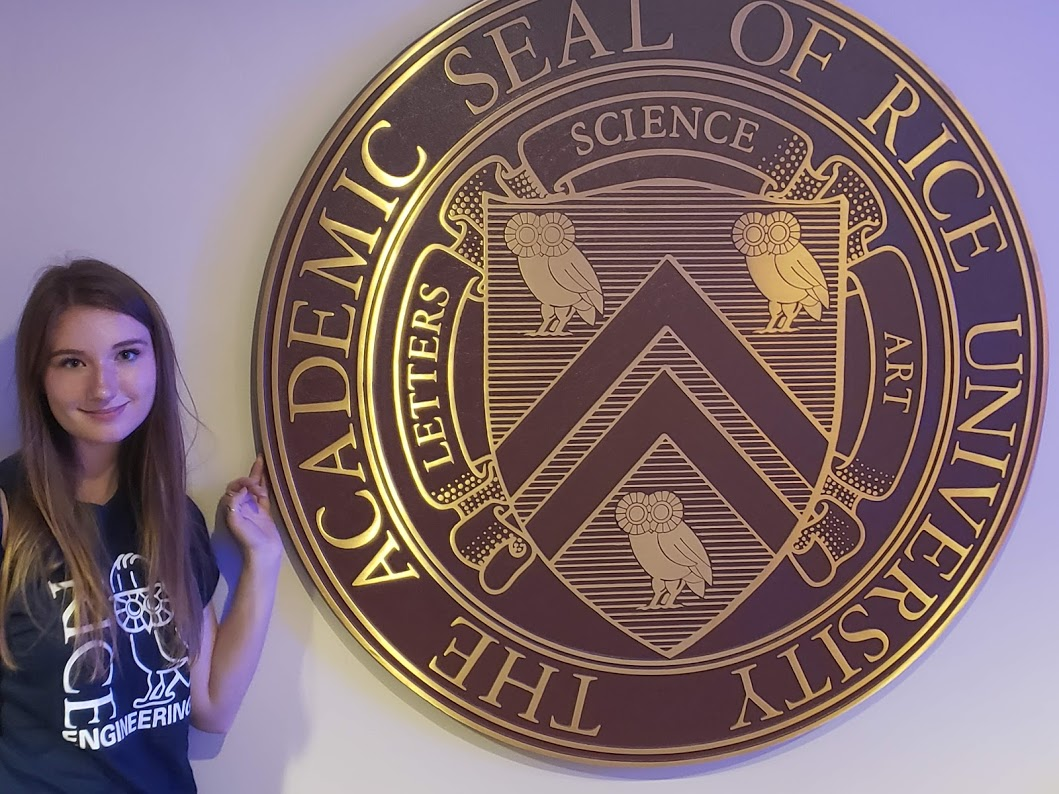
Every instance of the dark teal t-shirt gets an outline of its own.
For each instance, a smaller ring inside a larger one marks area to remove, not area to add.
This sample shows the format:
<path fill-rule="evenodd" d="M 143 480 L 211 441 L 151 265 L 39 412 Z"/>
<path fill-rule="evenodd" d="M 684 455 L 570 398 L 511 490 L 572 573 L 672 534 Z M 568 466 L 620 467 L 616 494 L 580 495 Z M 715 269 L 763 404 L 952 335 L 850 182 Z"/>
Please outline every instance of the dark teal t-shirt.
<path fill-rule="evenodd" d="M 106 645 L 109 675 L 91 682 L 73 673 L 76 642 L 72 605 L 72 586 L 62 571 L 27 594 L 33 608 L 22 602 L 12 604 L 4 618 L 18 670 L 9 670 L 0 663 L 0 792 L 7 794 L 143 792 L 147 794 L 183 794 L 197 791 L 188 758 L 190 699 L 189 665 L 187 660 L 167 657 L 155 635 L 171 619 L 165 590 L 149 591 L 146 582 L 146 561 L 139 555 L 134 510 L 126 492 L 121 490 L 105 505 L 92 507 L 106 546 L 109 581 L 117 624 L 113 646 Z M 203 604 L 210 602 L 219 577 L 203 515 L 189 500 L 189 513 L 193 523 L 192 560 Z M 23 484 L 16 457 L 0 461 L 0 487 L 9 499 Z"/>

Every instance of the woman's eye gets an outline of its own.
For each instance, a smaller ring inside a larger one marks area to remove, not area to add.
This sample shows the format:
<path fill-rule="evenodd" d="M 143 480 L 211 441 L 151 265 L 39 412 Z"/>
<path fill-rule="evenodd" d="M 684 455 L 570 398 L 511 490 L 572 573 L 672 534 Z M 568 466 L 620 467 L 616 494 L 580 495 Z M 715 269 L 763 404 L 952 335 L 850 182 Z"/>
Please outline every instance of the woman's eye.
<path fill-rule="evenodd" d="M 64 358 L 59 361 L 59 366 L 63 368 L 75 368 L 81 366 L 83 366 L 83 362 L 79 359 L 73 358 Z"/>
<path fill-rule="evenodd" d="M 141 351 L 137 349 L 126 349 L 119 352 L 118 358 L 123 361 L 132 361 L 137 359 L 141 355 Z"/>

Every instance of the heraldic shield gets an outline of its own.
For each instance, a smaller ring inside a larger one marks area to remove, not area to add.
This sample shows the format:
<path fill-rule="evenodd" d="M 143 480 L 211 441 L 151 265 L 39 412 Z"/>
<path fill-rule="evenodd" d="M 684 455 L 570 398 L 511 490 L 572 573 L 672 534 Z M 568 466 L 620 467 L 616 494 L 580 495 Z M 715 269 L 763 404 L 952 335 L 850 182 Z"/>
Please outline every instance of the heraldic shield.
<path fill-rule="evenodd" d="M 736 612 L 782 567 L 809 590 L 829 587 L 858 566 L 844 567 L 866 544 L 861 503 L 886 499 L 896 488 L 916 425 L 919 404 L 906 403 L 898 425 L 874 421 L 881 383 L 874 374 L 888 335 L 873 324 L 873 315 L 915 320 L 917 303 L 904 254 L 889 246 L 871 247 L 887 223 L 878 192 L 851 161 L 835 156 L 814 167 L 809 141 L 793 132 L 760 165 L 758 183 L 719 180 L 716 165 L 683 159 L 677 171 L 665 157 L 638 163 L 637 179 L 622 179 L 609 162 L 580 174 L 541 175 L 543 156 L 529 157 L 533 139 L 521 142 L 521 165 L 492 156 L 462 174 L 444 202 L 444 219 L 457 241 L 454 248 L 425 254 L 423 269 L 438 284 L 446 272 L 474 270 L 463 300 L 481 305 L 485 452 L 465 455 L 466 469 L 459 479 L 419 485 L 436 506 L 457 512 L 449 543 L 455 558 L 474 571 L 484 597 L 507 595 L 530 568 L 539 564 L 597 615 L 658 660 L 679 658 Z"/>
<path fill-rule="evenodd" d="M 488 428 L 496 465 L 519 527 L 558 578 L 601 616 L 663 657 L 675 657 L 711 630 L 750 594 L 830 510 L 815 498 L 836 448 L 840 408 L 839 363 L 844 341 L 849 227 L 847 199 L 792 201 L 742 195 L 688 182 L 662 180 L 612 187 L 552 201 L 483 197 L 486 242 L 485 343 Z M 829 529 L 835 561 L 860 546 L 855 517 L 848 514 L 848 526 Z"/>

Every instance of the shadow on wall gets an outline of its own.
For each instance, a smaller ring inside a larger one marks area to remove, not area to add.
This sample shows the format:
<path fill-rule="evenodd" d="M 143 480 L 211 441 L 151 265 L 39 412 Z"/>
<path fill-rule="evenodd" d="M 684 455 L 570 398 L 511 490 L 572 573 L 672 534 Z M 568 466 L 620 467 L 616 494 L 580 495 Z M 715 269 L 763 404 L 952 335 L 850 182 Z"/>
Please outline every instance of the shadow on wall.
<path fill-rule="evenodd" d="M 0 340 L 0 459 L 15 451 L 19 444 L 18 427 L 18 409 L 14 370 L 15 348 L 15 336 L 13 332 Z"/>

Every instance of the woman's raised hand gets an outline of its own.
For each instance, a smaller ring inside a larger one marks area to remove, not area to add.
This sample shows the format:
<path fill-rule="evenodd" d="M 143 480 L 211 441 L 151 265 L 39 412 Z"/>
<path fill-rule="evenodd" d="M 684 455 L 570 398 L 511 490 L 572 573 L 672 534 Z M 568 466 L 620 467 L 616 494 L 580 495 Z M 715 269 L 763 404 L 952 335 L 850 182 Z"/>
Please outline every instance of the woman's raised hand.
<path fill-rule="evenodd" d="M 282 550 L 280 535 L 272 516 L 269 492 L 265 481 L 263 458 L 259 455 L 254 462 L 248 475 L 234 480 L 229 483 L 221 500 L 221 506 L 228 527 L 246 558 L 265 556 L 279 560 Z"/>

